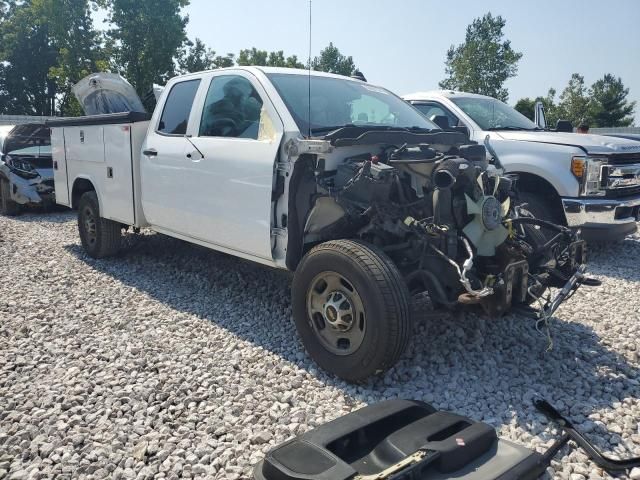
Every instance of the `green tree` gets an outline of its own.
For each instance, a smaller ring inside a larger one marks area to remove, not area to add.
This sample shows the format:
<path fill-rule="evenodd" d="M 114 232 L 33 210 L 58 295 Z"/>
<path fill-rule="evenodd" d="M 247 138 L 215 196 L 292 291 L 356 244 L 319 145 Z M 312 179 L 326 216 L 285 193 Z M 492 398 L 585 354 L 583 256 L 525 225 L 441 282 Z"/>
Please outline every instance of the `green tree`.
<path fill-rule="evenodd" d="M 55 107 L 56 85 L 49 77 L 49 70 L 56 65 L 57 54 L 51 40 L 49 29 L 50 26 L 30 2 L 2 2 L 2 20 L 0 20 L 0 70 L 0 113 L 31 115 L 53 115 Z"/>
<path fill-rule="evenodd" d="M 514 106 L 514 109 L 528 118 L 533 121 L 535 117 L 535 106 L 536 100 L 528 97 L 524 97 L 526 98 L 519 99 Z"/>
<path fill-rule="evenodd" d="M 298 61 L 297 56 L 293 55 L 285 58 L 283 50 L 278 51 L 270 52 L 267 60 L 267 66 L 279 67 L 296 68 L 305 68 L 305 65 Z"/>
<path fill-rule="evenodd" d="M 543 103 L 546 121 L 548 127 L 554 127 L 560 117 L 559 116 L 558 106 L 555 102 L 556 90 L 550 87 L 546 97 L 539 96 L 534 99 L 528 98 L 519 99 L 514 108 L 518 111 L 534 122 L 535 116 L 535 105 L 539 100 Z"/>
<path fill-rule="evenodd" d="M 259 50 L 254 47 L 250 49 L 244 49 L 240 51 L 237 60 L 237 64 L 241 66 L 249 66 L 253 65 L 262 66 L 267 66 L 268 52 L 265 50 Z"/>
<path fill-rule="evenodd" d="M 56 82 L 59 99 L 59 112 L 63 115 L 77 115 L 83 113 L 80 106 L 71 92 L 71 87 L 83 78 L 93 72 L 106 70 L 108 66 L 102 47 L 102 37 L 94 28 L 91 13 L 91 6 L 88 0 L 39 0 L 31 3 L 41 5 L 43 15 L 49 23 L 51 39 L 58 54 L 57 64 L 49 69 L 49 77 Z"/>
<path fill-rule="evenodd" d="M 261 66 L 286 67 L 293 68 L 304 68 L 304 64 L 300 63 L 295 55 L 290 56 L 285 58 L 283 50 L 270 52 L 263 50 L 259 50 L 254 47 L 250 49 L 245 49 L 240 51 L 237 60 L 237 65 L 246 66 L 254 65 Z"/>
<path fill-rule="evenodd" d="M 475 19 L 467 28 L 465 42 L 457 46 L 451 46 L 447 52 L 445 64 L 445 70 L 446 78 L 440 82 L 440 88 L 459 90 L 491 96 L 504 101 L 508 100 L 508 91 L 503 85 L 506 80 L 516 75 L 518 62 L 523 54 L 512 49 L 510 40 L 505 40 L 503 30 L 507 22 L 500 16 L 494 17 L 489 12 L 481 18 Z"/>
<path fill-rule="evenodd" d="M 189 4 L 189 0 L 164 0 L 160 2 L 153 0 L 100 0 L 101 5 L 107 9 L 108 15 L 107 20 L 111 27 L 107 32 L 109 53 L 112 59 L 111 65 L 112 69 L 123 75 L 136 89 L 141 97 L 151 90 L 153 83 L 163 84 L 176 73 L 176 60 L 187 41 L 185 29 L 189 17 L 181 15 L 181 10 Z"/>
<path fill-rule="evenodd" d="M 625 88 L 620 77 L 617 78 L 611 74 L 607 74 L 592 85 L 590 93 L 591 98 L 590 107 L 590 115 L 596 127 L 624 127 L 632 125 L 634 119 L 633 116 L 636 103 L 628 101 L 627 97 L 629 93 L 629 89 Z"/>
<path fill-rule="evenodd" d="M 189 73 L 202 71 L 210 69 L 214 67 L 215 57 L 215 52 L 207 47 L 200 38 L 196 38 L 194 42 L 188 41 L 185 49 L 180 54 L 178 61 L 179 73 Z"/>
<path fill-rule="evenodd" d="M 71 86 L 89 73 L 105 66 L 102 53 L 100 36 L 93 27 L 89 0 L 32 0 L 27 2 L 3 2 L 0 7 L 3 14 L 0 23 L 0 55 L 5 61 L 0 68 L 0 112 L 49 115 L 57 113 L 65 115 L 81 113 L 81 109 L 70 93 Z"/>
<path fill-rule="evenodd" d="M 224 56 L 219 55 L 214 58 L 213 63 L 213 68 L 226 68 L 231 67 L 235 65 L 235 54 L 229 53 Z"/>
<path fill-rule="evenodd" d="M 558 112 L 559 118 L 571 121 L 574 126 L 578 125 L 583 122 L 593 125 L 593 120 L 591 116 L 591 102 L 590 93 L 584 82 L 584 77 L 578 73 L 574 73 L 565 88 L 560 95 L 560 101 L 558 107 Z"/>
<path fill-rule="evenodd" d="M 311 66 L 314 70 L 332 73 L 341 75 L 350 76 L 357 70 L 352 57 L 343 55 L 331 42 L 327 47 L 320 51 L 320 55 L 315 57 L 311 62 Z"/>

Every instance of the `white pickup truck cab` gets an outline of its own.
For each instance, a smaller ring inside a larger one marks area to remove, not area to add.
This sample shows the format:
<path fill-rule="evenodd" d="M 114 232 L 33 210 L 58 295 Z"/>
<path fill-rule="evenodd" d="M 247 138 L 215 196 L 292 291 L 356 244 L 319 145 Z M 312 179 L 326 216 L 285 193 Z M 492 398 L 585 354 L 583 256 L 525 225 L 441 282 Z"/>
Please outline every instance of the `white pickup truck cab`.
<path fill-rule="evenodd" d="M 592 241 L 617 241 L 637 230 L 636 222 L 640 217 L 640 143 L 632 140 L 595 135 L 554 132 L 544 130 L 511 107 L 491 97 L 455 91 L 431 91 L 408 94 L 403 97 L 430 119 L 435 121 L 442 127 L 463 126 L 467 128 L 471 139 L 482 143 L 487 136 L 506 172 L 519 174 L 517 188 L 535 216 L 581 229 L 583 238 Z"/>
<path fill-rule="evenodd" d="M 540 303 L 543 315 L 551 315 L 560 302 L 583 281 L 584 244 L 572 230 L 535 219 L 513 202 L 512 179 L 489 167 L 484 145 L 470 144 L 463 133 L 442 131 L 409 104 L 385 89 L 342 76 L 300 70 L 257 67 L 237 67 L 180 76 L 167 83 L 153 114 L 125 112 L 50 121 L 57 202 L 77 209 L 81 243 L 88 254 L 98 259 L 117 253 L 123 228 L 150 228 L 158 232 L 273 267 L 294 271 L 292 290 L 293 319 L 304 346 L 319 366 L 347 380 L 359 380 L 393 366 L 412 336 L 411 296 L 427 294 L 436 308 L 476 305 L 492 315 Z M 81 105 L 105 104 L 130 104 L 126 86 L 109 96 L 105 91 L 114 78 L 97 75 L 81 82 Z M 555 239 L 548 243 L 536 229 L 542 225 L 555 231 Z M 549 287 L 565 287 L 554 298 L 543 296 Z"/>

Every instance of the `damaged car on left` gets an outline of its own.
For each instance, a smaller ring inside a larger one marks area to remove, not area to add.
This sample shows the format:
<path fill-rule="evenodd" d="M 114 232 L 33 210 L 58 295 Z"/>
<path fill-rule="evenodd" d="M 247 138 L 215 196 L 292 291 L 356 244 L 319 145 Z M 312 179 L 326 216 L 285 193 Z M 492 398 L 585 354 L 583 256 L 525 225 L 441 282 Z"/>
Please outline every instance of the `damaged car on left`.
<path fill-rule="evenodd" d="M 18 215 L 23 207 L 38 206 L 47 208 L 55 204 L 52 155 L 51 150 L 50 129 L 42 123 L 30 123 L 16 126 L 7 134 L 0 146 L 0 214 L 10 216 Z"/>

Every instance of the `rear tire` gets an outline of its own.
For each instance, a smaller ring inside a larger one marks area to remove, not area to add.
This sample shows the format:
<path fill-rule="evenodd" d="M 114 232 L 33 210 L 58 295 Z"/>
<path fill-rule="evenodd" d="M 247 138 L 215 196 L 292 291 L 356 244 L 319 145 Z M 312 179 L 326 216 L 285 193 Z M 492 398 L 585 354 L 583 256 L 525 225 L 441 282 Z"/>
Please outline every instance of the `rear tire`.
<path fill-rule="evenodd" d="M 80 237 L 83 247 L 89 256 L 97 259 L 111 256 L 117 253 L 121 245 L 121 241 L 122 227 L 120 223 L 116 222 L 100 217 L 99 203 L 95 191 L 91 191 L 83 194 L 79 201 L 78 214 L 78 225 Z"/>
<path fill-rule="evenodd" d="M 292 288 L 292 304 L 294 320 L 301 340 L 311 358 L 323 369 L 350 382 L 362 381 L 372 375 L 383 372 L 396 363 L 408 345 L 412 330 L 412 320 L 410 310 L 410 297 L 403 278 L 395 265 L 381 250 L 362 242 L 350 240 L 335 240 L 318 245 L 305 255 L 295 273 Z"/>
<path fill-rule="evenodd" d="M 0 214 L 7 216 L 15 216 L 19 215 L 20 211 L 20 205 L 15 202 L 11 199 L 11 195 L 10 190 L 11 186 L 8 180 L 0 177 Z"/>

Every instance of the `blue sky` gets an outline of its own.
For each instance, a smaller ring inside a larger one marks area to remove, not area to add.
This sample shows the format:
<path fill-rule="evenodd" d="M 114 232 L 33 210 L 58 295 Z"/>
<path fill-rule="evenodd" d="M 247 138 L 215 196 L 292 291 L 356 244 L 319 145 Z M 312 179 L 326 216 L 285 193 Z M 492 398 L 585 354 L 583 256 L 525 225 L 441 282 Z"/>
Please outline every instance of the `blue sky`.
<path fill-rule="evenodd" d="M 507 19 L 506 35 L 516 50 L 524 53 L 517 77 L 508 81 L 511 105 L 521 97 L 543 95 L 553 86 L 560 92 L 566 85 L 573 71 L 582 73 L 588 85 L 609 72 L 623 78 L 633 100 L 640 100 L 640 0 L 520 1 L 485 1 L 457 0 L 453 2 L 425 0 L 313 0 L 312 54 L 316 54 L 331 41 L 344 53 L 351 56 L 370 82 L 382 85 L 400 94 L 437 88 L 438 81 L 443 78 L 445 53 L 449 46 L 463 42 L 466 26 L 474 19 L 489 11 Z M 191 19 L 187 29 L 190 38 L 199 37 L 211 48 L 222 54 L 252 47 L 269 50 L 280 50 L 306 60 L 308 53 L 308 0 L 254 0 L 234 1 L 192 0 L 186 11 Z M 636 116 L 640 124 L 640 104 Z"/>

